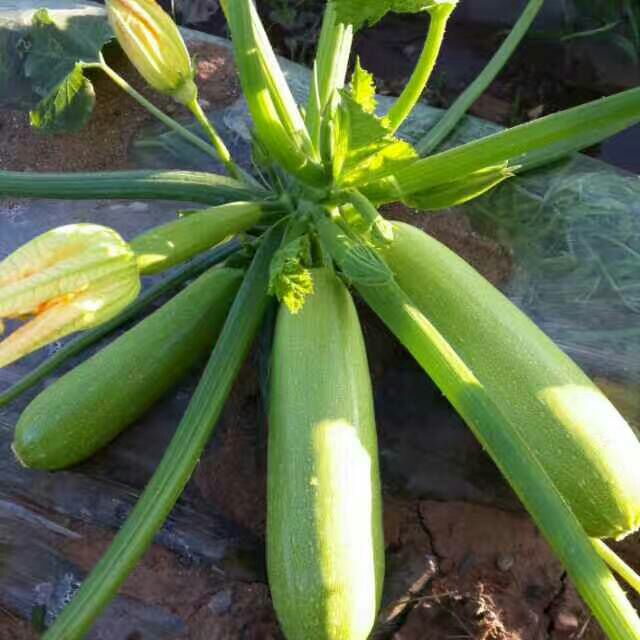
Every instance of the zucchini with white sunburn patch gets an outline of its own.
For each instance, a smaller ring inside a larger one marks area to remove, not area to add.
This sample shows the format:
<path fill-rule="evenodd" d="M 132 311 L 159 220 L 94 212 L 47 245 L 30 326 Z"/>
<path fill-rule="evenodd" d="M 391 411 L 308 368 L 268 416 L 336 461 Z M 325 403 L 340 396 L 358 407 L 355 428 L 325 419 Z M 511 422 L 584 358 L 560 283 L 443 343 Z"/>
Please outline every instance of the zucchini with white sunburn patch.
<path fill-rule="evenodd" d="M 199 360 L 205 358 L 213 346 L 242 280 L 243 270 L 218 267 L 209 270 L 168 303 L 99 352 L 50 385 L 27 406 L 16 427 L 13 449 L 20 462 L 27 467 L 51 470 L 65 468 L 85 460 L 117 436 L 120 432 L 139 418 L 183 378 Z"/>
<path fill-rule="evenodd" d="M 394 242 L 382 252 L 400 286 L 423 314 L 455 350 L 499 410 L 494 417 L 504 422 L 504 428 L 518 430 L 542 464 L 590 536 L 622 538 L 640 527 L 640 443 L 630 427 L 611 403 L 570 358 L 565 354 L 524 314 L 501 293 L 463 260 L 439 242 L 411 225 L 395 222 Z"/>
<path fill-rule="evenodd" d="M 294 316 L 282 305 L 276 326 L 270 400 L 267 519 L 267 553 L 269 580 L 275 607 L 288 640 L 365 640 L 371 631 L 380 601 L 384 569 L 384 553 L 376 431 L 367 358 L 359 322 L 351 296 L 340 280 L 328 269 L 312 270 L 315 293 L 308 297 L 302 310 Z"/>

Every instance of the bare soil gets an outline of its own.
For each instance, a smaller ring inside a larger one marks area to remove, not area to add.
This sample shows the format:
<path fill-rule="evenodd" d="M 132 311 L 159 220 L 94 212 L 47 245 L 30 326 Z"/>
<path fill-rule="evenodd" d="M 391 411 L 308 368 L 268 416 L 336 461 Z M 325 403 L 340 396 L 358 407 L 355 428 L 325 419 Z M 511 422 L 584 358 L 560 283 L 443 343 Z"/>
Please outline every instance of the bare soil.
<path fill-rule="evenodd" d="M 29 623 L 19 618 L 10 612 L 0 612 L 0 640 L 37 640 L 37 634 L 31 627 Z"/>
<path fill-rule="evenodd" d="M 121 594 L 152 607 L 160 606 L 178 616 L 185 622 L 189 631 L 175 640 L 228 640 L 232 638 L 246 638 L 250 640 L 267 640 L 281 637 L 271 604 L 267 584 L 240 581 L 226 578 L 210 570 L 185 565 L 179 557 L 159 545 L 154 545 L 146 555 L 121 590 Z M 83 537 L 81 542 L 70 543 L 61 550 L 70 560 L 88 572 L 107 549 L 112 537 L 101 530 L 89 528 L 85 525 L 82 529 Z M 144 640 L 140 637 L 126 640 Z"/>
<path fill-rule="evenodd" d="M 440 241 L 464 259 L 493 284 L 498 287 L 508 281 L 512 268 L 512 262 L 511 257 L 507 249 L 493 240 L 475 232 L 468 217 L 459 211 L 449 211 L 441 213 L 427 213 L 408 208 L 400 204 L 385 206 L 384 213 L 387 218 L 399 220 L 414 225 Z"/>

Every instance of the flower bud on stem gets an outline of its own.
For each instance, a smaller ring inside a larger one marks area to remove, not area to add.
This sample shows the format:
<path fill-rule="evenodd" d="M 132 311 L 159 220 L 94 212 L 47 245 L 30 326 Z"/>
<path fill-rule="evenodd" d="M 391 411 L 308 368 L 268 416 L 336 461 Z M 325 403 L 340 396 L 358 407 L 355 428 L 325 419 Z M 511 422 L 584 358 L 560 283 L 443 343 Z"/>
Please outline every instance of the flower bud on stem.
<path fill-rule="evenodd" d="M 253 180 L 233 162 L 229 151 L 213 126 L 206 117 L 198 101 L 198 90 L 194 80 L 195 74 L 190 56 L 179 29 L 170 16 L 153 0 L 107 0 L 106 4 L 109 21 L 114 29 L 118 42 L 140 74 L 152 88 L 171 97 L 189 109 L 210 138 L 218 157 L 235 179 Z M 119 86 L 172 129 L 202 149 L 204 144 L 209 154 L 209 146 L 156 108 L 133 88 L 101 59 L 100 66 Z"/>

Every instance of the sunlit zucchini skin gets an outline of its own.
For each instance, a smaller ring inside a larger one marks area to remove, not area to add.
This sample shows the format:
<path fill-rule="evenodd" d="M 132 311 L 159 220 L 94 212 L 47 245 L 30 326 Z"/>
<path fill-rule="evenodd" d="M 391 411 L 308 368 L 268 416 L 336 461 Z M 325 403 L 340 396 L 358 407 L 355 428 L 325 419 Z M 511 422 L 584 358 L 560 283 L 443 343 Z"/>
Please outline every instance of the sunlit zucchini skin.
<path fill-rule="evenodd" d="M 219 267 L 209 270 L 169 302 L 93 356 L 51 384 L 26 407 L 17 424 L 14 438 L 13 449 L 20 462 L 27 467 L 50 470 L 66 468 L 87 459 L 139 418 L 183 378 L 198 360 L 205 358 L 213 346 L 242 280 L 243 270 Z"/>
<path fill-rule="evenodd" d="M 295 316 L 282 306 L 277 319 L 271 379 L 268 472 L 267 551 L 269 582 L 276 610 L 287 640 L 366 640 L 372 628 L 380 600 L 384 569 L 384 552 L 376 432 L 370 380 L 364 343 L 354 304 L 345 286 L 328 270 L 313 271 L 315 293 L 308 298 L 302 311 Z"/>
<path fill-rule="evenodd" d="M 399 284 L 425 316 L 447 340 L 483 387 L 498 409 L 494 416 L 508 428 L 516 428 L 521 432 L 590 536 L 621 538 L 636 530 L 640 524 L 640 444 L 632 430 L 616 409 L 574 362 L 565 354 L 521 311 L 463 260 L 439 242 L 411 225 L 395 222 L 394 241 L 383 253 Z M 464 416 L 472 422 L 477 416 Z"/>
<path fill-rule="evenodd" d="M 139 271 L 143 275 L 151 275 L 163 272 L 180 264 L 209 249 L 228 238 L 245 231 L 258 223 L 263 212 L 259 204 L 248 202 L 235 202 L 194 212 L 184 217 L 153 228 L 135 238 L 129 243 L 137 257 Z"/>

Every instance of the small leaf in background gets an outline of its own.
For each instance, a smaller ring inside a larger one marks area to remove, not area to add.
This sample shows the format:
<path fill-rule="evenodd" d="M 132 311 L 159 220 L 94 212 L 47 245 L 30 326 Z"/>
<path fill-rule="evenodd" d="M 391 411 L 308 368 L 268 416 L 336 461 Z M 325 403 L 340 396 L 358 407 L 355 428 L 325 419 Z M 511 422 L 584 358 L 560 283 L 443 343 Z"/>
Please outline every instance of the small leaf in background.
<path fill-rule="evenodd" d="M 356 60 L 355 68 L 351 82 L 351 94 L 356 103 L 360 105 L 365 112 L 370 113 L 374 113 L 377 105 L 375 80 L 372 74 L 362 68 L 360 62 L 359 56 Z"/>
<path fill-rule="evenodd" d="M 352 25 L 357 29 L 365 24 L 373 25 L 390 12 L 405 13 L 415 13 L 434 10 L 441 6 L 451 7 L 457 5 L 457 0 L 369 0 L 365 3 L 360 0 L 334 0 L 337 13 L 338 20 Z"/>
<path fill-rule="evenodd" d="M 113 39 L 113 33 L 103 16 L 74 16 L 54 21 L 45 9 L 41 9 L 34 14 L 31 27 L 25 36 L 31 44 L 24 65 L 24 74 L 31 80 L 34 91 L 43 97 L 48 95 L 63 79 L 66 75 L 74 71 L 77 63 L 82 62 L 89 63 L 98 61 L 100 51 L 106 43 Z"/>
<path fill-rule="evenodd" d="M 309 237 L 305 235 L 297 238 L 288 243 L 275 254 L 271 263 L 270 270 L 269 292 L 277 297 L 288 309 L 293 314 L 297 314 L 302 308 L 307 296 L 313 294 L 314 289 L 312 276 L 305 264 L 311 264 L 311 250 Z"/>
<path fill-rule="evenodd" d="M 20 108 L 33 97 L 30 85 L 24 77 L 22 58 L 24 54 L 24 43 L 25 28 L 12 25 L 11 28 L 0 28 L 0 98 L 3 108 Z"/>
<path fill-rule="evenodd" d="M 111 29 L 103 16 L 73 16 L 54 20 L 44 8 L 34 14 L 31 25 L 24 37 L 30 44 L 24 63 L 24 74 L 31 82 L 33 91 L 42 96 L 42 100 L 30 113 L 31 125 L 43 132 L 48 134 L 78 131 L 88 122 L 95 104 L 95 92 L 90 80 L 83 74 L 83 63 L 98 62 L 101 48 L 114 37 Z"/>
<path fill-rule="evenodd" d="M 84 127 L 91 115 L 95 102 L 95 92 L 91 83 L 84 75 L 81 64 L 76 64 L 72 72 L 67 75 L 30 113 L 30 122 L 33 127 L 44 133 L 51 134 L 65 132 L 75 132 Z"/>

